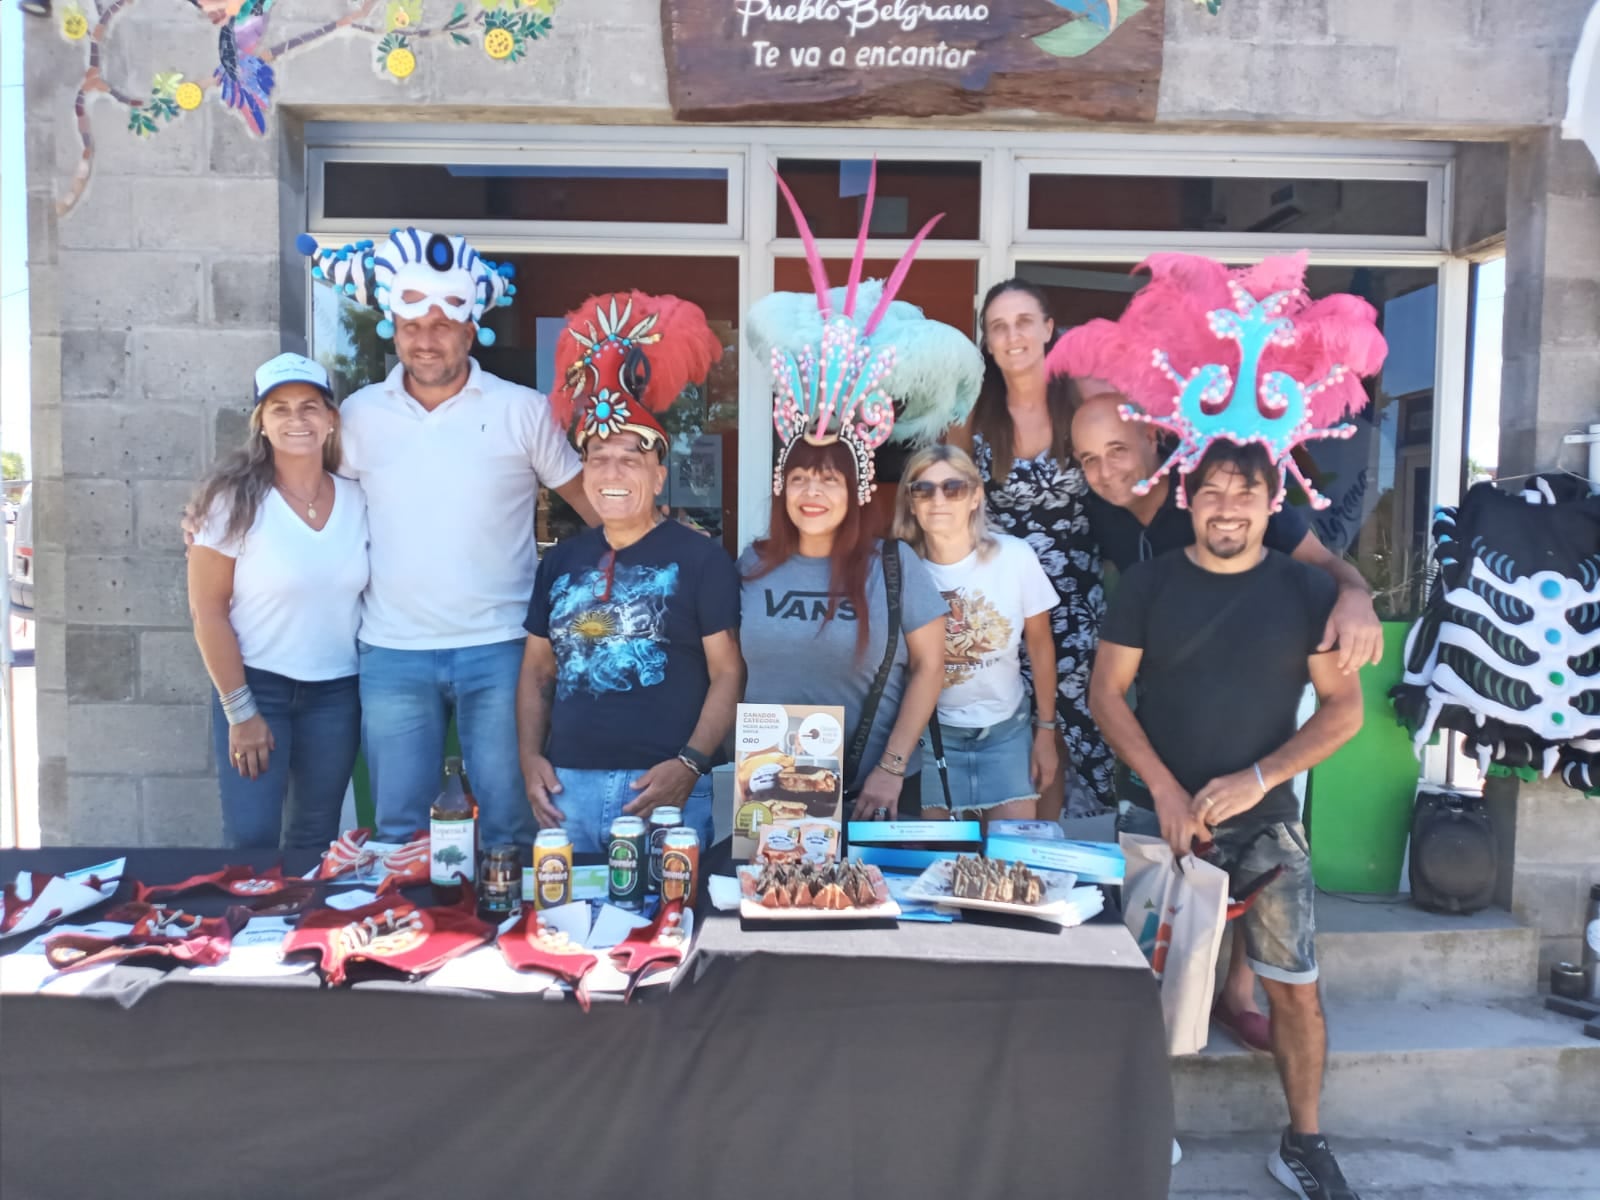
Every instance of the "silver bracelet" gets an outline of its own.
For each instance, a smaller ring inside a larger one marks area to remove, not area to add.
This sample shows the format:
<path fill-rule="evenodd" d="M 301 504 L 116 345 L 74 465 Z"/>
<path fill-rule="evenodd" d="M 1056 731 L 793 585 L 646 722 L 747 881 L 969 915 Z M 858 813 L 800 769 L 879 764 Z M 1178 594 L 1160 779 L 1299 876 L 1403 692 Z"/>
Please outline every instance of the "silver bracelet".
<path fill-rule="evenodd" d="M 1035 729 L 1042 730 L 1056 730 L 1057 724 L 1053 718 L 1049 720 L 1043 720 L 1038 718 L 1034 718 L 1032 724 Z"/>
<path fill-rule="evenodd" d="M 252 692 L 248 685 L 244 685 L 234 691 L 219 697 L 226 718 L 230 726 L 239 725 L 258 715 L 258 708 Z"/>
<path fill-rule="evenodd" d="M 1264 797 L 1269 791 L 1258 762 L 1255 762 L 1253 767 L 1258 783 L 1262 791 Z"/>

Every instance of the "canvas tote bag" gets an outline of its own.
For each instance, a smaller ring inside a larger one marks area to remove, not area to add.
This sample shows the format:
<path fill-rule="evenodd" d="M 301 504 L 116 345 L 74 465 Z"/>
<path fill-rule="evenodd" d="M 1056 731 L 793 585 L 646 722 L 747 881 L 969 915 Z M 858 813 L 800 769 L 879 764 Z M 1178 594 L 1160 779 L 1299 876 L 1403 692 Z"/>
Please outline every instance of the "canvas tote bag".
<path fill-rule="evenodd" d="M 1178 860 L 1163 839 L 1121 833 L 1118 839 L 1127 863 L 1122 895 L 1124 922 L 1146 956 L 1159 982 L 1170 1056 L 1199 1053 L 1207 1041 L 1219 951 L 1227 915 L 1230 880 L 1224 870 L 1188 854 Z"/>

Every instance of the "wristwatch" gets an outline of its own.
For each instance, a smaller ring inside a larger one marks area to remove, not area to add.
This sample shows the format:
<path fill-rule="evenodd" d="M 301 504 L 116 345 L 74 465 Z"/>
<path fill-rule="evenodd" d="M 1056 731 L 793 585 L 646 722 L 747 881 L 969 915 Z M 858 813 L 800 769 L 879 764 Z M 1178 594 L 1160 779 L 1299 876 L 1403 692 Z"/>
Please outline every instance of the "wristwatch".
<path fill-rule="evenodd" d="M 678 752 L 678 758 L 693 769 L 697 775 L 704 776 L 712 770 L 712 761 L 710 756 L 700 752 L 687 744 Z"/>

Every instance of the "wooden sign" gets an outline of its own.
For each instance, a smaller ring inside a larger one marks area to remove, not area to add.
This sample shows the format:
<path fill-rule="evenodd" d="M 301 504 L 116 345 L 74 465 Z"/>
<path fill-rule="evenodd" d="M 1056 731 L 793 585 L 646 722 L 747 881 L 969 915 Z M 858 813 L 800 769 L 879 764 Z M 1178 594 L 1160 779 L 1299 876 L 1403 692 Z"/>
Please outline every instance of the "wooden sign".
<path fill-rule="evenodd" d="M 1031 111 L 1101 121 L 1149 121 L 1155 117 L 1164 33 L 1164 0 L 990 0 L 986 3 L 933 0 L 662 0 L 663 35 L 672 108 L 680 119 L 711 121 L 854 119 L 883 116 L 922 117 L 996 111 Z"/>

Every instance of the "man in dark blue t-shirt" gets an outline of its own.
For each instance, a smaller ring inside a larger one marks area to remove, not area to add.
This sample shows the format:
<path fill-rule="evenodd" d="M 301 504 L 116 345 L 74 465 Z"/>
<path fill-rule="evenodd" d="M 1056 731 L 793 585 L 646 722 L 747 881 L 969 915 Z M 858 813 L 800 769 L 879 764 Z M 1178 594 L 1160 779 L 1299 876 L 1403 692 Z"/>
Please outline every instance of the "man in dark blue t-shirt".
<path fill-rule="evenodd" d="M 1332 1200 L 1354 1200 L 1319 1129 L 1319 1099 L 1325 1061 L 1326 1030 L 1318 993 L 1314 935 L 1314 883 L 1291 780 L 1324 760 L 1360 729 L 1363 702 L 1357 674 L 1340 671 L 1335 651 L 1320 644 L 1336 590 L 1327 575 L 1263 545 L 1270 506 L 1279 486 L 1279 474 L 1262 446 L 1216 441 L 1186 481 L 1195 545 L 1128 568 L 1104 617 L 1091 685 L 1091 709 L 1104 737 L 1134 775 L 1119 830 L 1162 835 L 1177 854 L 1188 854 L 1193 840 L 1213 841 L 1236 894 L 1273 869 L 1280 870 L 1236 923 L 1251 968 L 1261 979 L 1270 1001 L 1271 1043 L 1287 1099 L 1291 1122 L 1271 1166 L 1275 1177 Z M 1307 681 L 1317 690 L 1319 710 L 1297 730 L 1296 708 Z M 1140 699 L 1136 715 L 1125 697 L 1136 681 Z"/>
<path fill-rule="evenodd" d="M 1125 421 L 1117 408 L 1125 399 L 1117 392 L 1103 391 L 1085 398 L 1074 415 L 1072 430 L 1073 450 L 1091 490 L 1084 505 L 1103 558 L 1125 573 L 1131 565 L 1195 543 L 1195 530 L 1188 513 L 1179 507 L 1172 475 L 1163 476 L 1144 497 L 1134 494 L 1133 485 L 1155 473 L 1162 458 L 1154 425 Z M 1325 572 L 1337 586 L 1338 596 L 1318 644 L 1325 649 L 1338 645 L 1338 668 L 1354 673 L 1365 663 L 1378 663 L 1382 652 L 1382 629 L 1374 610 L 1370 588 L 1356 568 L 1324 547 L 1300 512 L 1286 506 L 1269 518 L 1263 536 L 1265 546 Z"/>
<path fill-rule="evenodd" d="M 644 817 L 663 804 L 683 808 L 684 822 L 712 841 L 710 759 L 731 729 L 744 669 L 738 646 L 740 579 L 721 544 L 659 514 L 654 501 L 666 482 L 665 441 L 627 429 L 583 444 L 583 486 L 603 525 L 557 544 L 540 561 L 525 626 L 528 633 L 517 703 L 519 747 L 530 802 L 541 828 L 564 827 L 578 852 L 603 852 L 611 822 L 622 812 Z"/>

